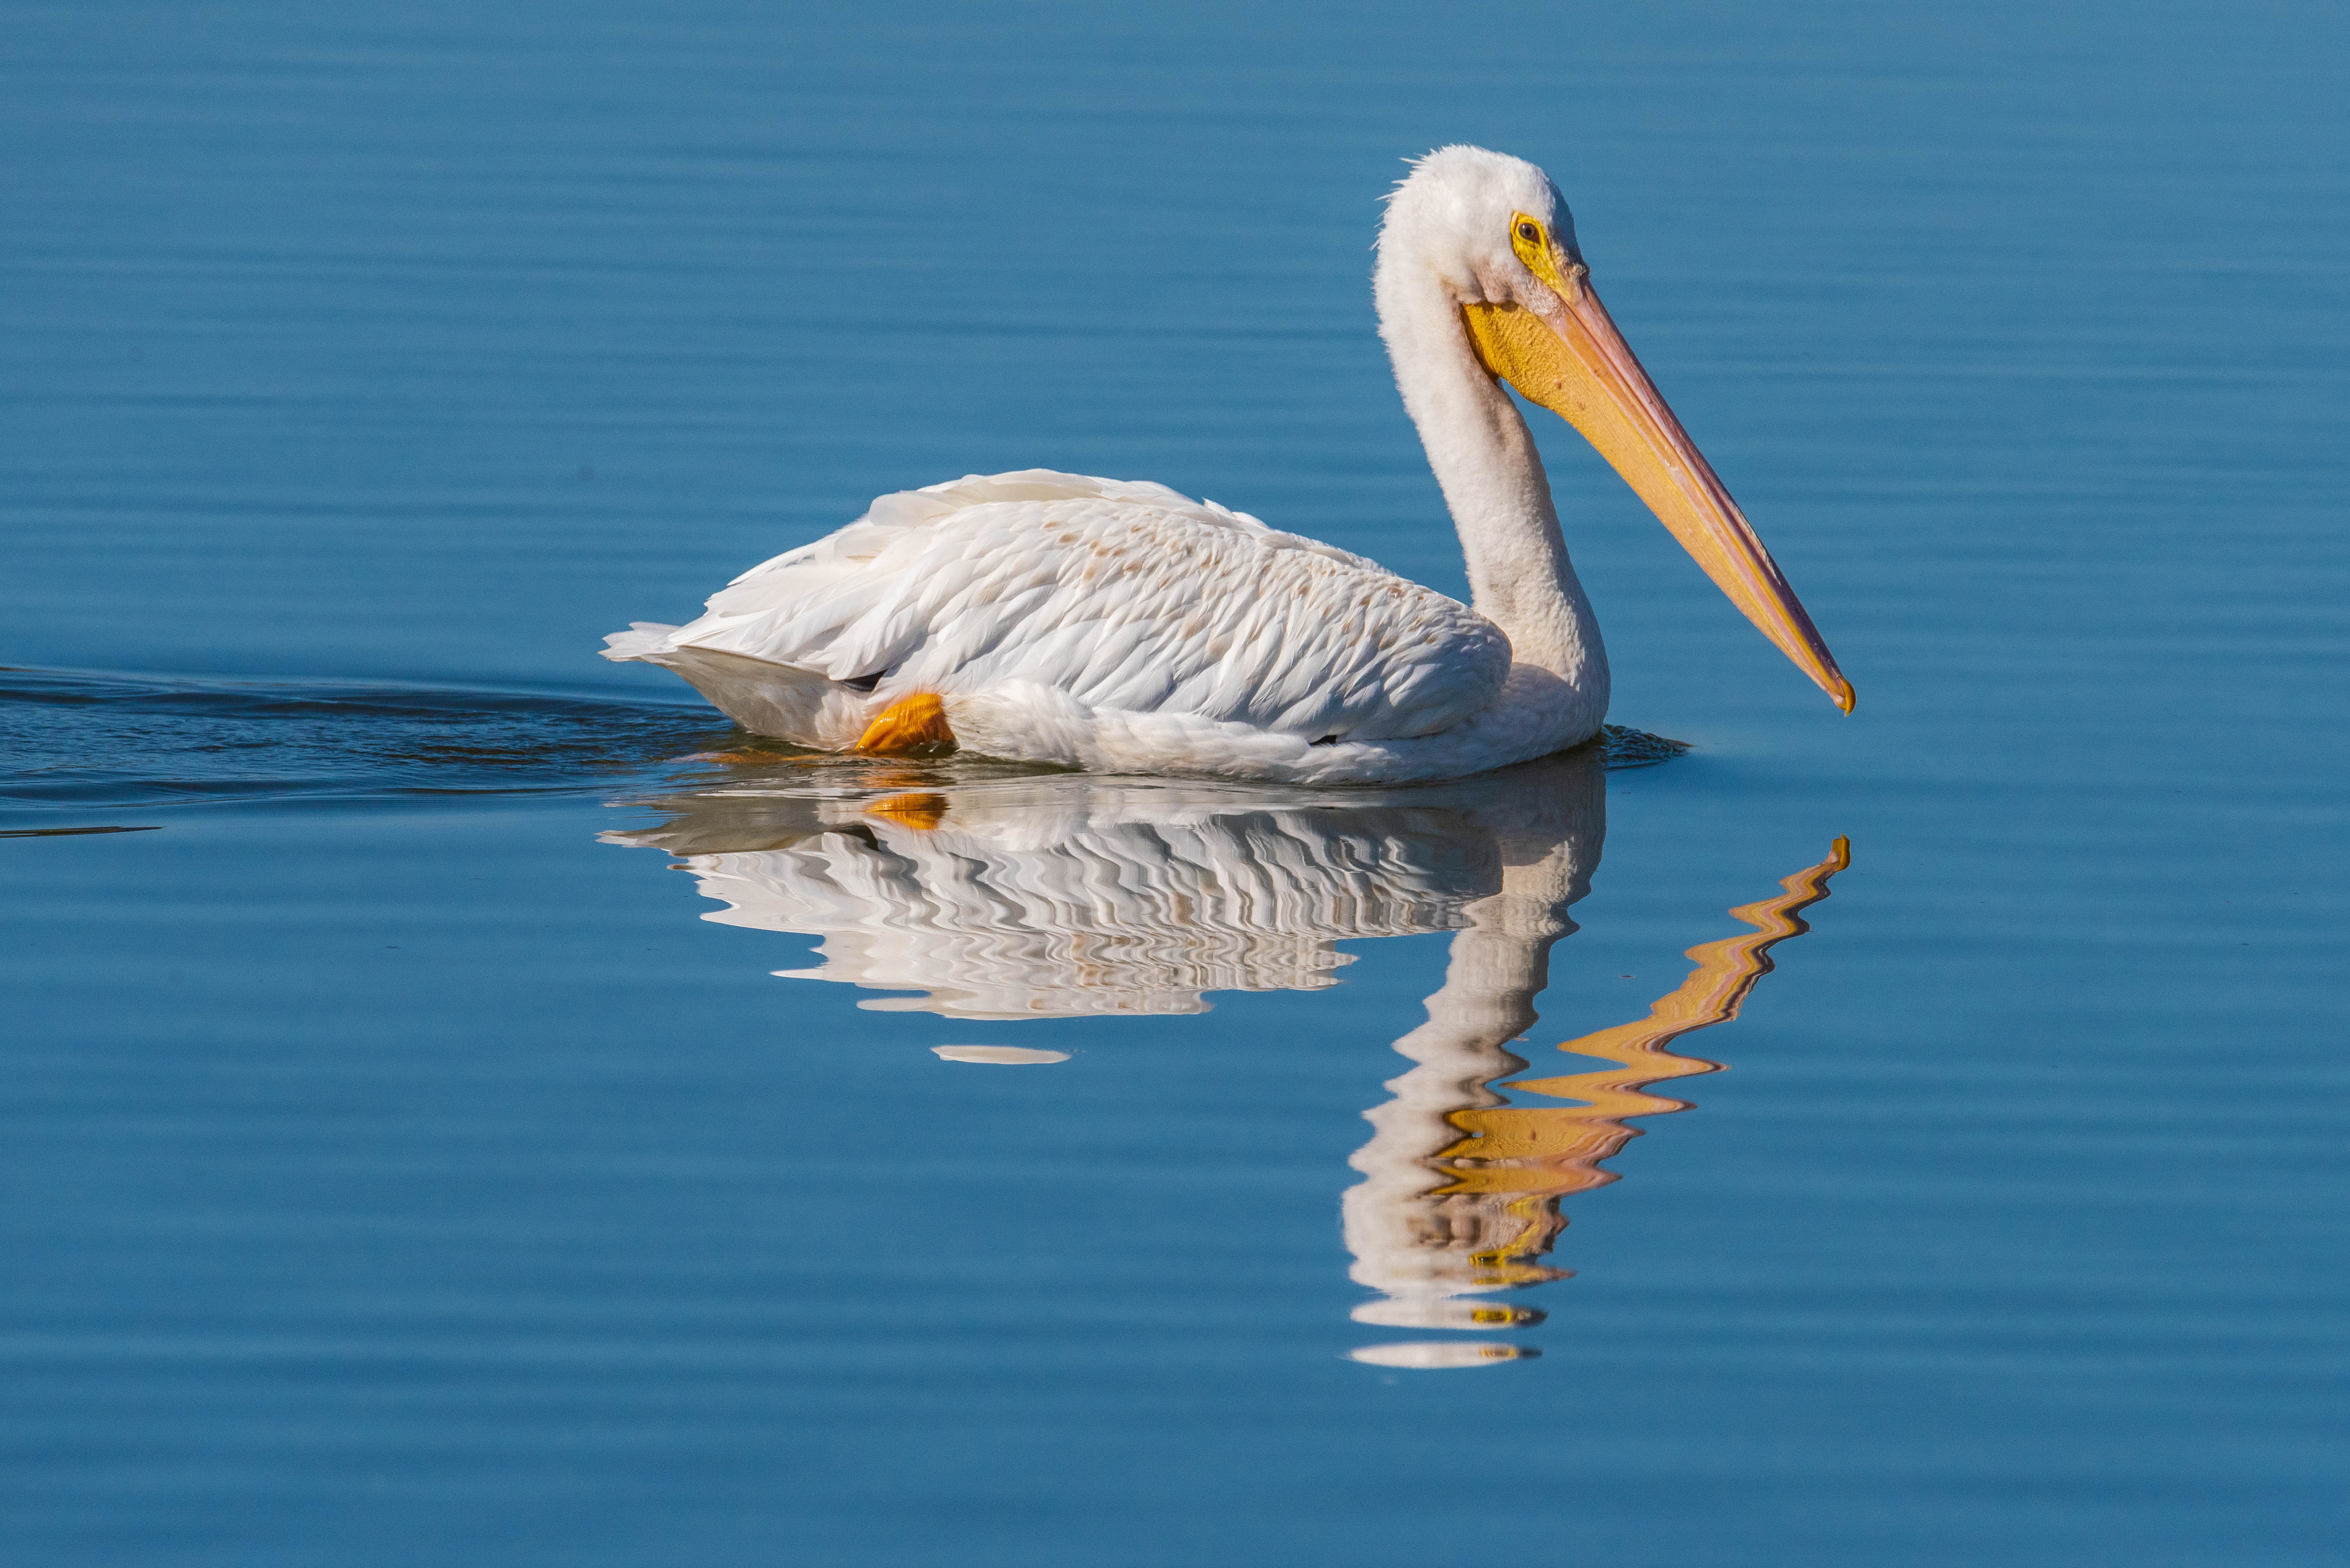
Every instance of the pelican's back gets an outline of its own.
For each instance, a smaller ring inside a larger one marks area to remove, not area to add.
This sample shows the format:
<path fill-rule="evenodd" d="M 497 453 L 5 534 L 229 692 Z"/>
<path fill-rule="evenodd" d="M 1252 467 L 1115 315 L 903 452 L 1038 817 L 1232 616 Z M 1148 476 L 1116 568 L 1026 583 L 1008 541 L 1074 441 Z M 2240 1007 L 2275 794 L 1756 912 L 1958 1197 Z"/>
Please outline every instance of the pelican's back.
<path fill-rule="evenodd" d="M 671 665 L 747 726 L 828 748 L 848 744 L 872 713 L 912 691 L 1013 701 L 1035 692 L 1041 724 L 1068 722 L 1068 705 L 1094 712 L 1188 715 L 1309 740 L 1386 740 L 1433 734 L 1456 725 L 1493 701 L 1511 666 L 1507 638 L 1468 607 L 1347 552 L 1268 528 L 1256 519 L 1153 485 L 1027 470 L 879 497 L 865 516 L 839 532 L 751 569 L 710 600 L 705 616 L 682 628 L 645 626 L 613 638 L 608 656 Z"/>

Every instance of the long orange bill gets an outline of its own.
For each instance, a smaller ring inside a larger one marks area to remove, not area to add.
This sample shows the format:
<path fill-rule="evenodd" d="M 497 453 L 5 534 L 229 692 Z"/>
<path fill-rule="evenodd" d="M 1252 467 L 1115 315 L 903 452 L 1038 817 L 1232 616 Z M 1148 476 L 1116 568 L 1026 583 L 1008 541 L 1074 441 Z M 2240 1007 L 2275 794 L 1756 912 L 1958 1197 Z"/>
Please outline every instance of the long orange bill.
<path fill-rule="evenodd" d="M 1739 507 L 1670 410 L 1600 302 L 1581 264 L 1568 264 L 1554 275 L 1562 308 L 1542 312 L 1509 306 L 1479 304 L 1463 306 L 1470 335 L 1487 369 L 1574 425 L 1627 481 L 1733 604 L 1847 713 L 1856 697 L 1804 607 Z"/>

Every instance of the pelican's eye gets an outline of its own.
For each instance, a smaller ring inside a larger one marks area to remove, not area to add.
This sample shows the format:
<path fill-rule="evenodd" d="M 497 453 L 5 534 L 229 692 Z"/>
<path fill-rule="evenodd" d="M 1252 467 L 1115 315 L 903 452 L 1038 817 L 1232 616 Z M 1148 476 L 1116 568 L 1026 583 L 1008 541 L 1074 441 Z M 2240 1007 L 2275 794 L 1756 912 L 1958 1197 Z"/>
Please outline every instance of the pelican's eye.
<path fill-rule="evenodd" d="M 1524 213 L 1513 213 L 1512 223 L 1513 250 L 1519 260 L 1544 282 L 1555 282 L 1556 268 L 1552 260 L 1544 224 Z"/>
<path fill-rule="evenodd" d="M 1535 277 L 1564 298 L 1571 300 L 1578 296 L 1575 285 L 1563 273 L 1543 222 L 1523 213 L 1513 213 L 1511 229 L 1513 254 Z"/>

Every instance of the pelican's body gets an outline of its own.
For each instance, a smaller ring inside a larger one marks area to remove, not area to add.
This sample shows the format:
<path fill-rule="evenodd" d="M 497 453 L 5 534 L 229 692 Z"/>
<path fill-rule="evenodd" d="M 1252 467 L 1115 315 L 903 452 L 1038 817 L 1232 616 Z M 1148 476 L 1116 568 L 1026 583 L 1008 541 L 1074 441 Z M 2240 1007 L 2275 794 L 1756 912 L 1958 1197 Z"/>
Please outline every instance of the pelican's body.
<path fill-rule="evenodd" d="M 1488 618 L 1363 559 L 1157 486 L 1034 471 L 964 481 L 880 499 L 859 524 L 755 568 L 711 600 L 709 613 L 685 628 L 646 627 L 613 639 L 613 653 L 671 666 L 745 727 L 831 751 L 856 747 L 878 714 L 913 692 L 940 695 L 957 745 L 974 753 L 1116 773 L 1194 773 L 1310 783 L 1455 777 L 1545 754 L 1589 736 L 1605 712 L 1605 682 L 1545 680 L 1513 665 L 1512 641 Z M 1514 676 L 1523 700 L 1501 701 Z"/>
<path fill-rule="evenodd" d="M 1596 624 L 1569 561 L 1534 442 L 1502 379 L 1577 423 L 1759 626 L 1848 708 L 1850 691 L 1760 545 L 1590 294 L 1556 189 L 1534 166 L 1474 148 L 1432 153 L 1398 190 L 1383 228 L 1376 286 L 1383 337 L 1461 539 L 1473 592 L 1467 607 L 1355 556 L 1157 486 L 1034 470 L 964 480 L 880 498 L 857 524 L 744 573 L 684 628 L 644 624 L 609 639 L 608 657 L 669 666 L 743 726 L 825 750 L 903 751 L 939 746 L 1107 773 L 1185 773 L 1296 783 L 1399 782 L 1462 776 L 1544 755 L 1589 739 L 1606 717 L 1609 674 Z"/>

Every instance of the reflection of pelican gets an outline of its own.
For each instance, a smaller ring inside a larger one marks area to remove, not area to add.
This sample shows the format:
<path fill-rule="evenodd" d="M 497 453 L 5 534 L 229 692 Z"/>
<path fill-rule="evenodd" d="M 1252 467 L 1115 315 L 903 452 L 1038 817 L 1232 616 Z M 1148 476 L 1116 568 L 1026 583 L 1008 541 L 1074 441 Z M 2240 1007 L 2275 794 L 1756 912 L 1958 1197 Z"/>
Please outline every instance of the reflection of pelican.
<path fill-rule="evenodd" d="M 1565 1043 L 1559 1050 L 1615 1063 L 1613 1069 L 1512 1084 L 1510 1089 L 1587 1102 L 1572 1107 L 1504 1106 L 1492 1083 L 1528 1064 L 1503 1047 L 1533 1023 L 1548 946 L 1569 925 L 1554 910 L 1498 896 L 1467 910 L 1473 924 L 1455 939 L 1445 986 L 1428 1001 L 1430 1022 L 1395 1045 L 1419 1065 L 1387 1085 L 1396 1098 L 1367 1114 L 1378 1132 L 1351 1162 L 1367 1177 L 1345 1198 L 1347 1243 L 1357 1258 L 1352 1277 L 1386 1293 L 1353 1313 L 1359 1323 L 1427 1328 L 1513 1327 L 1539 1318 L 1525 1310 L 1463 1299 L 1562 1276 L 1538 1262 L 1563 1225 L 1558 1199 L 1617 1179 L 1597 1166 L 1639 1133 L 1631 1117 L 1689 1109 L 1688 1103 L 1642 1093 L 1650 1083 L 1719 1070 L 1719 1064 L 1664 1050 L 1676 1037 L 1735 1017 L 1752 985 L 1772 968 L 1769 947 L 1809 929 L 1798 912 L 1826 896 L 1826 880 L 1847 863 L 1841 838 L 1826 861 L 1783 879 L 1782 895 L 1730 911 L 1754 931 L 1690 950 L 1696 967 L 1679 989 L 1655 1002 L 1648 1017 Z M 1379 1346 L 1361 1356 L 1383 1365 L 1437 1366 L 1509 1357 L 1508 1347 L 1489 1345 L 1437 1352 Z"/>
<path fill-rule="evenodd" d="M 1058 775 L 969 781 L 909 771 L 852 785 L 748 786 L 656 803 L 671 821 L 608 841 L 670 849 L 726 906 L 709 919 L 821 937 L 818 968 L 783 973 L 923 994 L 868 1001 L 861 1005 L 994 1019 L 1201 1011 L 1210 990 L 1315 988 L 1332 983 L 1339 940 L 1456 929 L 1445 984 L 1427 1003 L 1429 1021 L 1395 1044 L 1417 1065 L 1388 1085 L 1393 1099 L 1365 1114 L 1378 1130 L 1351 1163 L 1367 1178 L 1342 1202 L 1354 1279 L 1383 1293 L 1354 1314 L 1363 1323 L 1419 1328 L 1509 1327 L 1540 1314 L 1473 1298 L 1559 1276 L 1537 1262 L 1560 1227 L 1558 1196 L 1613 1179 L 1596 1167 L 1634 1134 L 1626 1118 L 1684 1106 L 1638 1092 L 1648 1083 L 1714 1067 L 1662 1049 L 1675 1036 L 1734 1016 L 1776 941 L 1805 929 L 1796 912 L 1822 896 L 1843 855 L 1789 878 L 1784 896 L 1733 910 L 1755 933 L 1692 949 L 1697 971 L 1646 1018 L 1564 1047 L 1617 1064 L 1614 1070 L 1512 1086 L 1590 1103 L 1574 1107 L 1510 1107 L 1492 1085 L 1528 1064 L 1507 1048 L 1534 1023 L 1552 944 L 1575 928 L 1566 909 L 1587 892 L 1605 836 L 1605 774 L 1594 747 L 1455 784 L 1325 794 Z M 1444 1366 L 1513 1357 L 1507 1345 L 1425 1342 L 1362 1352 L 1383 1366 Z"/>
<path fill-rule="evenodd" d="M 881 497 L 856 524 L 745 572 L 684 628 L 644 624 L 611 638 L 608 657 L 668 665 L 746 727 L 823 749 L 909 754 L 950 747 L 1108 773 L 1188 773 L 1296 783 L 1390 782 L 1461 776 L 1541 756 L 1592 737 L 1607 710 L 1609 674 L 1595 618 L 1567 556 L 1540 457 L 1502 381 L 1570 421 L 1601 452 L 1745 615 L 1848 711 L 1854 693 L 1770 556 L 1650 381 L 1594 293 L 1563 198 L 1533 164 L 1460 146 L 1429 155 L 1395 192 L 1381 230 L 1375 294 L 1397 380 L 1450 507 L 1467 558 L 1472 609 L 1362 559 L 1160 487 L 1027 470 Z"/>
<path fill-rule="evenodd" d="M 794 974 L 927 996 L 868 1000 L 862 1006 L 981 1019 L 1203 1012 L 1208 991 L 1319 989 L 1352 957 L 1335 949 L 1343 940 L 1457 929 L 1470 906 L 1544 865 L 1582 889 L 1605 833 L 1601 759 L 1589 748 L 1462 784 L 1376 792 L 1254 792 L 1238 786 L 1055 775 L 923 788 L 909 769 L 886 791 L 704 794 L 656 804 L 678 814 L 666 827 L 607 838 L 672 850 L 724 909 L 708 919 L 822 937 L 820 967 Z"/>

